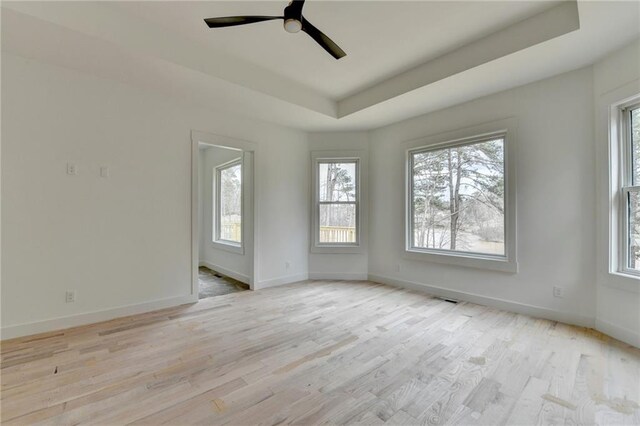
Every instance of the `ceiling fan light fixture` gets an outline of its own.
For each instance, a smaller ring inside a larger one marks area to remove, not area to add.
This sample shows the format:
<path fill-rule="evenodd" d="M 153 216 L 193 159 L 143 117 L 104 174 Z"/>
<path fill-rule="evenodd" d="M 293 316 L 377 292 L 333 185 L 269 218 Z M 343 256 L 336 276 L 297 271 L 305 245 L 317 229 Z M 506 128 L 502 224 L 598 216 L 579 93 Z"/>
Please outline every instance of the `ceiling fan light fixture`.
<path fill-rule="evenodd" d="M 209 28 L 219 28 L 250 24 L 267 21 L 282 19 L 284 20 L 284 29 L 289 33 L 296 33 L 303 31 L 332 56 L 337 60 L 347 55 L 345 52 L 325 34 L 313 25 L 303 16 L 302 11 L 305 0 L 290 0 L 289 5 L 285 7 L 282 16 L 259 16 L 255 15 L 241 16 L 232 16 L 208 18 L 204 20 L 206 24 Z"/>
<path fill-rule="evenodd" d="M 302 30 L 302 24 L 299 20 L 295 19 L 286 19 L 284 22 L 284 28 L 287 32 L 292 33 L 296 33 Z"/>

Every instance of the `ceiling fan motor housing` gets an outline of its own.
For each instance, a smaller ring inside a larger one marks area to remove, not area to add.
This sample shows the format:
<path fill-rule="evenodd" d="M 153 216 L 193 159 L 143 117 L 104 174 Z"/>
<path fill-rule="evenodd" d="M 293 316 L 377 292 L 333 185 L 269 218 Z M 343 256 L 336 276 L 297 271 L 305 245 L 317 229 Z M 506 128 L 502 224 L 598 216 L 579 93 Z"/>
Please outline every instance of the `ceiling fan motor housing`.
<path fill-rule="evenodd" d="M 302 6 L 304 2 L 298 2 L 294 0 L 284 9 L 284 27 L 287 32 L 291 33 L 295 33 L 299 32 L 302 28 Z"/>

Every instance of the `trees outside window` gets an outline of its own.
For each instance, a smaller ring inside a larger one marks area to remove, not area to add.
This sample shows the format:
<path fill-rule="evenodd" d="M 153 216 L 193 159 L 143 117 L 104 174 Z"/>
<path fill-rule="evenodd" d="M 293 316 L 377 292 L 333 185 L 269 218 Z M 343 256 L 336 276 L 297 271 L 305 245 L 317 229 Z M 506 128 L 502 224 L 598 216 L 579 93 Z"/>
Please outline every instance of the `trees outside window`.
<path fill-rule="evenodd" d="M 410 152 L 410 216 L 409 243 L 411 248 L 443 251 L 475 253 L 493 256 L 506 256 L 505 233 L 505 172 L 504 137 L 489 138 L 456 145 L 417 149 Z"/>

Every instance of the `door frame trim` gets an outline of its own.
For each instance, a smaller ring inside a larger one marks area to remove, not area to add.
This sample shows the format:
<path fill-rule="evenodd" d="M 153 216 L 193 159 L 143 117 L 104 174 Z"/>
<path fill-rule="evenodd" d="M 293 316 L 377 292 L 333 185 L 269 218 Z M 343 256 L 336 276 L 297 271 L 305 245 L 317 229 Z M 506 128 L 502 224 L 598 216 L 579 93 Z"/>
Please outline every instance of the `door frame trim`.
<path fill-rule="evenodd" d="M 260 208 L 258 194 L 260 193 L 259 180 L 255 178 L 257 161 L 259 161 L 259 145 L 253 142 L 217 134 L 193 130 L 191 130 L 191 147 L 192 151 L 191 160 L 191 279 L 191 295 L 194 301 L 198 301 L 199 241 L 200 232 L 199 221 L 199 203 L 200 199 L 199 186 L 199 145 L 203 144 L 238 149 L 252 154 L 251 169 L 252 180 L 251 184 L 252 210 L 252 232 L 248 233 L 244 242 L 246 255 L 251 257 L 250 263 L 249 280 L 250 289 L 254 291 L 257 280 L 259 260 L 258 255 L 259 241 L 257 237 L 259 233 L 259 225 L 258 220 Z"/>

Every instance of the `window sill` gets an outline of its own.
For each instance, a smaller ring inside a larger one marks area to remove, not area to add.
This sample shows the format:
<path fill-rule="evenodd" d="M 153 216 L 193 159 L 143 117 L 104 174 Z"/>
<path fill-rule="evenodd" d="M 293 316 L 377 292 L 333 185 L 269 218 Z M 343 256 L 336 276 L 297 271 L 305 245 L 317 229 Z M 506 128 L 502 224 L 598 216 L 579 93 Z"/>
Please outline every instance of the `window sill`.
<path fill-rule="evenodd" d="M 360 245 L 314 245 L 310 249 L 311 253 L 324 254 L 360 254 L 364 253 L 364 248 Z"/>
<path fill-rule="evenodd" d="M 244 254 L 244 247 L 240 244 L 220 240 L 216 241 L 211 241 L 214 248 L 226 251 L 237 254 Z"/>
<path fill-rule="evenodd" d="M 490 256 L 472 255 L 467 255 L 459 253 L 443 253 L 413 249 L 405 249 L 404 257 L 409 260 L 423 261 L 458 266 L 496 271 L 514 274 L 518 272 L 518 263 L 515 261 L 511 261 Z"/>
<path fill-rule="evenodd" d="M 603 284 L 608 287 L 633 293 L 640 293 L 640 276 L 629 274 L 619 271 L 611 271 L 608 273 L 609 277 Z"/>

